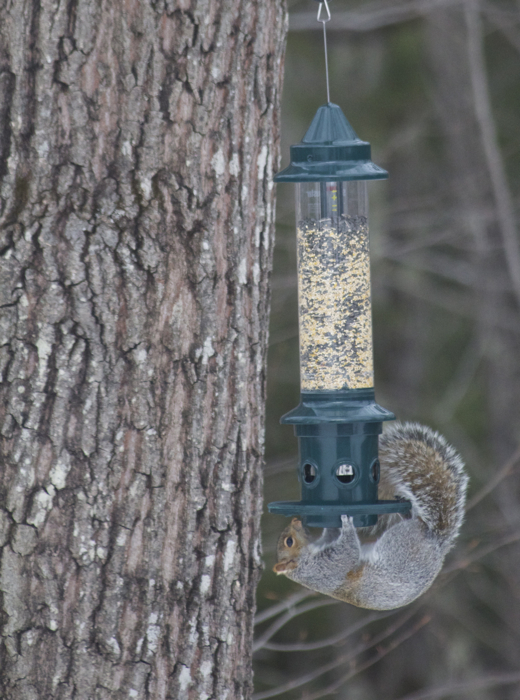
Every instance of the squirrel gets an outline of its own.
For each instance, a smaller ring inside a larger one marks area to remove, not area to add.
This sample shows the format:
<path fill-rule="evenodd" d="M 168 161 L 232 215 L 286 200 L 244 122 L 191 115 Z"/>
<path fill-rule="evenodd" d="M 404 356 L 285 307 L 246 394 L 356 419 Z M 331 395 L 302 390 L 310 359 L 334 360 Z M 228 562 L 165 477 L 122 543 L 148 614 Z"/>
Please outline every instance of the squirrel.
<path fill-rule="evenodd" d="M 278 562 L 273 569 L 276 574 L 282 574 L 308 588 L 362 608 L 388 610 L 409 604 L 429 588 L 441 569 L 446 554 L 452 547 L 463 520 L 468 479 L 461 458 L 439 433 L 415 423 L 397 424 L 384 433 L 379 442 L 381 471 L 379 491 L 381 499 L 395 497 L 412 501 L 411 514 L 403 517 L 397 514 L 380 516 L 374 528 L 358 528 L 366 543 L 361 543 L 351 517 L 341 515 L 342 528 L 326 528 L 318 541 L 311 542 L 300 520 L 295 517 L 279 537 L 277 549 Z"/>

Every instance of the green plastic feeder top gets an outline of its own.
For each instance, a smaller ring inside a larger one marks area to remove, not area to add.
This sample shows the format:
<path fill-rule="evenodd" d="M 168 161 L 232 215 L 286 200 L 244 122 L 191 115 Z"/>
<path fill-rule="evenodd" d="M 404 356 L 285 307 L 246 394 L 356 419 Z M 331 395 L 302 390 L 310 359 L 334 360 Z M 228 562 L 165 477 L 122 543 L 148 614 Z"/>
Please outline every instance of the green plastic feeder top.
<path fill-rule="evenodd" d="M 273 178 L 275 182 L 303 182 L 367 180 L 386 179 L 389 174 L 371 161 L 371 147 L 369 143 L 360 140 L 338 105 L 329 102 L 319 108 L 308 130 L 300 143 L 290 146 L 291 164 Z"/>

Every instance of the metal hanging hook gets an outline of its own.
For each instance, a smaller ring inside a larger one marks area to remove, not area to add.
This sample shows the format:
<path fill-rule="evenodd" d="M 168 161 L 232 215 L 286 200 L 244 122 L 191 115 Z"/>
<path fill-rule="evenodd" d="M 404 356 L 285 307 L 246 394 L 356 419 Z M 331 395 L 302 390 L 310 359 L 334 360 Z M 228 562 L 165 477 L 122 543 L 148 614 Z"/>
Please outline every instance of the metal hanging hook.
<path fill-rule="evenodd" d="M 319 2 L 319 6 L 318 11 L 317 20 L 322 22 L 324 23 L 330 20 L 331 16 L 327 1 L 323 0 L 324 1 Z M 327 17 L 324 19 L 321 18 L 321 15 L 322 11 L 324 5 L 327 13 Z"/>
<path fill-rule="evenodd" d="M 327 0 L 323 0 L 319 5 L 317 16 L 317 21 L 322 22 L 323 26 L 324 47 L 325 57 L 326 80 L 327 94 L 327 102 L 330 103 L 329 71 L 328 68 L 327 42 L 326 29 L 326 23 L 331 19 L 331 15 Z M 324 7 L 327 15 L 322 18 L 322 11 Z"/>

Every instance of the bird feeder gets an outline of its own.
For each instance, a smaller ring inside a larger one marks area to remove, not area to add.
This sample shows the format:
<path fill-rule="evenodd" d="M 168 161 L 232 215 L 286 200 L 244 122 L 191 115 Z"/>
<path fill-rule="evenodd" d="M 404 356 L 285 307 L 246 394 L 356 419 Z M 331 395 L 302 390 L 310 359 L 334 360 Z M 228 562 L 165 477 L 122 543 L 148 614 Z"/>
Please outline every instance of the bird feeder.
<path fill-rule="evenodd" d="M 288 516 L 299 515 L 307 527 L 340 527 L 342 514 L 352 516 L 355 527 L 375 525 L 379 514 L 409 512 L 411 503 L 404 501 L 378 501 L 379 470 L 378 439 L 383 423 L 396 417 L 376 403 L 374 394 L 367 182 L 387 178 L 387 172 L 372 162 L 370 144 L 359 139 L 338 105 L 329 102 L 319 108 L 303 140 L 290 148 L 291 165 L 274 177 L 275 182 L 295 183 L 296 204 L 301 403 L 281 419 L 282 423 L 293 425 L 299 444 L 298 476 L 301 486 L 301 502 L 270 502 L 269 512 Z"/>

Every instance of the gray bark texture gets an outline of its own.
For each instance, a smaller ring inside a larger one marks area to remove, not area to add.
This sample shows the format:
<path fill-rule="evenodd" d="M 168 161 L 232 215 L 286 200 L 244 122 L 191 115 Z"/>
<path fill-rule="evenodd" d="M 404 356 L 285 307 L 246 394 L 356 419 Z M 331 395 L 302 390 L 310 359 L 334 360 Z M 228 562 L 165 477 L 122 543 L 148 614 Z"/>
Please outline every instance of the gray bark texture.
<path fill-rule="evenodd" d="M 273 239 L 274 191 L 271 180 L 278 163 L 279 112 L 286 17 L 282 0 L 163 0 L 69 0 L 7 0 L 0 8 L 0 172 L 1 276 L 0 531 L 1 649 L 0 696 L 5 700 L 163 698 L 229 699 L 250 697 L 252 623 L 255 587 L 261 568 L 259 532 L 268 314 L 268 285 Z"/>

